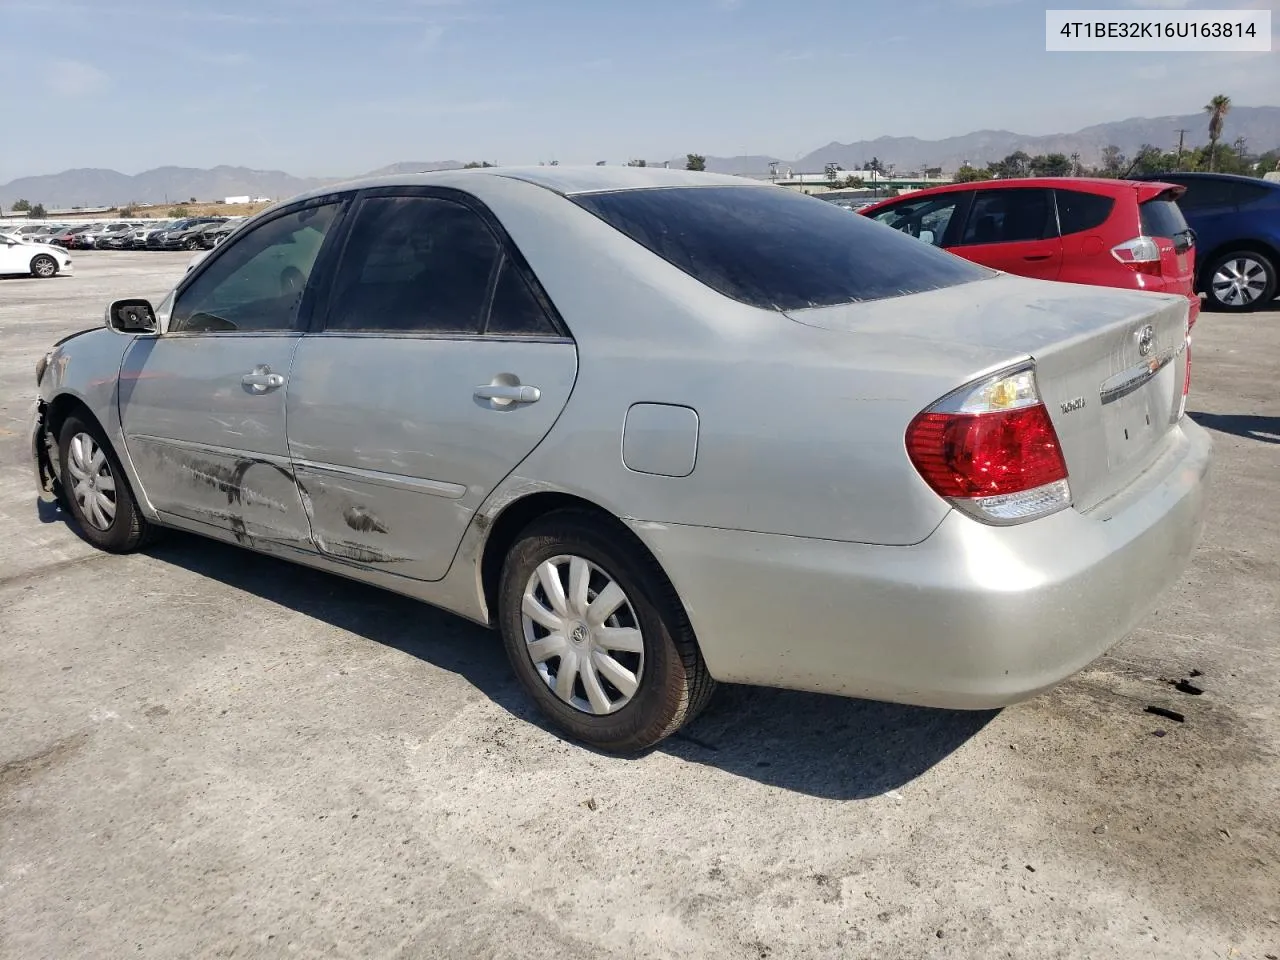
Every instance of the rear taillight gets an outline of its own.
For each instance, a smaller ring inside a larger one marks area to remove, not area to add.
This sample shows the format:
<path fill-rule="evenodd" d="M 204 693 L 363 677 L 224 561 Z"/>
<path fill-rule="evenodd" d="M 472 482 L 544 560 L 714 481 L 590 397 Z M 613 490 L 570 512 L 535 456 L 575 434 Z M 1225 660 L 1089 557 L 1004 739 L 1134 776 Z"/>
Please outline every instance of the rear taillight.
<path fill-rule="evenodd" d="M 1154 238 L 1144 236 L 1141 236 L 1117 245 L 1111 249 L 1112 255 L 1119 261 L 1139 273 L 1158 276 L 1162 273 L 1160 248 Z"/>
<path fill-rule="evenodd" d="M 906 430 L 906 447 L 910 460 L 928 485 L 955 506 L 985 523 L 1006 524 L 1022 522 L 1061 510 L 1071 504 L 1067 470 L 1053 423 L 1039 395 L 1032 368 L 1028 366 L 965 387 L 917 415 Z"/>

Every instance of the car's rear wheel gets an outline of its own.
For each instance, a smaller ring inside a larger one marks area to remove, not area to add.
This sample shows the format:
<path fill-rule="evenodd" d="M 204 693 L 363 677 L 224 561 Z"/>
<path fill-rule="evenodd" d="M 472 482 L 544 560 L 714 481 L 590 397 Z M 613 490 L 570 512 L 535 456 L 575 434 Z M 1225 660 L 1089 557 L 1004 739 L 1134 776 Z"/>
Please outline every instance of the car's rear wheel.
<path fill-rule="evenodd" d="M 573 738 L 603 750 L 624 753 L 640 751 L 667 737 L 699 712 L 715 690 L 680 600 L 658 566 L 626 529 L 587 511 L 568 510 L 552 513 L 532 523 L 518 538 L 505 560 L 499 587 L 499 624 L 510 661 L 521 684 L 556 727 Z"/>
<path fill-rule="evenodd" d="M 197 238 L 189 238 L 183 242 L 183 246 L 186 250 L 191 251 L 198 250 L 200 244 Z"/>
<path fill-rule="evenodd" d="M 1229 312 L 1245 312 L 1260 308 L 1275 298 L 1277 290 L 1277 274 L 1275 265 L 1268 257 L 1251 250 L 1237 250 L 1220 255 L 1209 264 L 1205 272 L 1206 309 Z"/>
<path fill-rule="evenodd" d="M 63 494 L 86 539 L 103 550 L 118 553 L 132 552 L 145 544 L 151 538 L 154 528 L 141 513 L 119 461 L 99 426 L 72 415 L 65 420 L 59 436 L 60 475 Z"/>
<path fill-rule="evenodd" d="M 57 275 L 58 269 L 58 265 L 55 259 L 51 256 L 44 254 L 40 254 L 33 258 L 30 265 L 30 270 L 33 276 L 44 279 L 51 278 Z"/>

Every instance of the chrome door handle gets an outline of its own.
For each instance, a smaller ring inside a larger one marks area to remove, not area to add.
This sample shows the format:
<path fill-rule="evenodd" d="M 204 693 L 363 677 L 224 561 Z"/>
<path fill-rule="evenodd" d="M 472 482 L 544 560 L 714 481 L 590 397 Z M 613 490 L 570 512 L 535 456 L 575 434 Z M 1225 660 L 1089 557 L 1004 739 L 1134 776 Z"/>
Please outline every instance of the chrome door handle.
<path fill-rule="evenodd" d="M 284 384 L 285 379 L 281 374 L 272 373 L 268 365 L 261 365 L 255 368 L 252 373 L 242 376 L 241 383 L 253 392 L 258 394 L 265 393 L 278 388 Z"/>
<path fill-rule="evenodd" d="M 537 387 L 526 385 L 490 384 L 475 388 L 473 395 L 476 399 L 489 400 L 499 405 L 524 404 L 530 404 L 539 401 L 541 394 Z"/>

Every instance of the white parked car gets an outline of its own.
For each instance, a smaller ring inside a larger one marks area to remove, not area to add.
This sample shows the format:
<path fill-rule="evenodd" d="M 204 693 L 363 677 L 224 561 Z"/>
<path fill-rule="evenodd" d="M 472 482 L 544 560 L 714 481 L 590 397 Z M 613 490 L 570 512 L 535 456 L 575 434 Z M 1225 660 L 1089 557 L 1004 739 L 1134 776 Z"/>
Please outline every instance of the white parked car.
<path fill-rule="evenodd" d="M 16 234 L 0 235 L 0 275 L 29 275 L 41 278 L 50 278 L 60 274 L 69 275 L 73 273 L 71 258 L 65 250 L 49 244 L 29 241 Z"/>

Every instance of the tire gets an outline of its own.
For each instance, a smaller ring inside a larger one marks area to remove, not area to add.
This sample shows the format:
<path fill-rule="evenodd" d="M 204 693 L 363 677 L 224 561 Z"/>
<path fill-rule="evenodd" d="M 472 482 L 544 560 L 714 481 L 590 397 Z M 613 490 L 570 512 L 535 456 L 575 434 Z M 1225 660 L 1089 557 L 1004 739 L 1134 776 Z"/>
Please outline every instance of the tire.
<path fill-rule="evenodd" d="M 588 511 L 564 509 L 533 521 L 520 535 L 505 559 L 499 586 L 498 619 L 506 651 L 519 682 L 555 727 L 575 740 L 612 753 L 635 753 L 656 744 L 696 716 L 709 700 L 715 688 L 679 598 L 658 565 L 624 527 Z M 583 604 L 574 602 L 574 587 L 585 580 L 584 594 L 591 602 L 609 592 L 607 618 L 593 625 L 596 614 L 583 615 Z M 546 589 L 546 575 L 553 575 L 563 594 L 553 601 Z M 526 614 L 526 589 L 538 609 L 538 621 Z M 535 665 L 534 647 L 543 662 Z M 565 615 L 554 612 L 558 601 Z M 575 567 L 587 575 L 574 577 Z"/>
<path fill-rule="evenodd" d="M 184 249 L 188 251 L 196 251 L 199 247 L 199 241 L 193 238 L 184 241 L 183 244 Z"/>
<path fill-rule="evenodd" d="M 1277 291 L 1277 269 L 1271 258 L 1252 250 L 1245 249 L 1226 252 L 1213 259 L 1204 271 L 1202 286 L 1206 294 L 1204 309 L 1225 312 L 1249 312 L 1267 305 L 1275 298 Z M 1221 299 L 1225 294 L 1229 299 Z"/>
<path fill-rule="evenodd" d="M 118 459 L 98 424 L 71 415 L 64 423 L 59 436 L 59 468 L 63 495 L 85 538 L 99 548 L 112 553 L 128 553 L 139 549 L 153 537 L 155 529 L 139 511 L 127 479 Z M 96 496 L 97 507 L 90 507 L 90 499 Z M 112 486 L 107 490 L 103 480 L 109 480 Z"/>
<path fill-rule="evenodd" d="M 51 256 L 44 254 L 39 254 L 32 259 L 30 266 L 30 271 L 33 276 L 42 279 L 47 279 L 56 276 L 58 272 L 58 265 L 56 260 Z"/>

